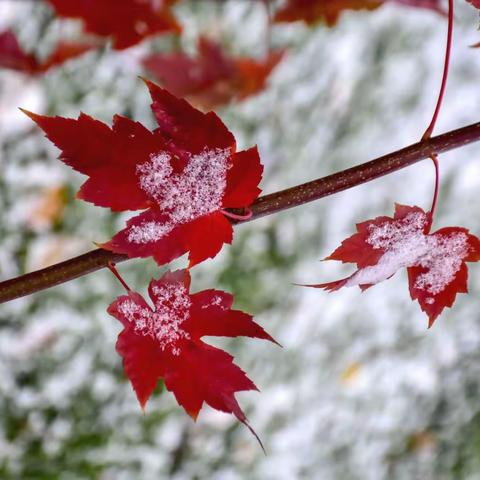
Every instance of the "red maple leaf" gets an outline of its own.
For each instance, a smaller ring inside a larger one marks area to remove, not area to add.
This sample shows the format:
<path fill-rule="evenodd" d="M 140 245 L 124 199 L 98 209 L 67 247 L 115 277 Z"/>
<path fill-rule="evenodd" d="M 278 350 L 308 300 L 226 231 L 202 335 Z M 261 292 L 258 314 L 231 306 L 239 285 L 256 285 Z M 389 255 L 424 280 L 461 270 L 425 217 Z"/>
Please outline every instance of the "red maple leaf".
<path fill-rule="evenodd" d="M 337 21 L 341 14 L 346 10 L 373 10 L 389 2 L 394 2 L 418 8 L 427 8 L 445 15 L 445 10 L 442 8 L 440 0 L 288 0 L 285 6 L 276 12 L 274 19 L 275 22 L 288 22 L 303 21 L 310 25 L 321 21 L 326 23 L 329 26 L 333 26 Z"/>
<path fill-rule="evenodd" d="M 479 9 L 480 9 L 480 0 L 468 0 L 468 2 L 472 4 L 475 7 Z"/>
<path fill-rule="evenodd" d="M 156 388 L 159 379 L 163 379 L 166 388 L 174 394 L 178 402 L 195 421 L 204 402 L 218 410 L 232 414 L 251 429 L 243 412 L 235 398 L 235 392 L 258 389 L 240 368 L 233 363 L 233 357 L 224 351 L 204 343 L 201 339 L 205 336 L 221 336 L 228 337 L 245 336 L 267 340 L 277 343 L 250 316 L 240 311 L 232 310 L 233 296 L 222 291 L 206 290 L 190 295 L 190 274 L 186 269 L 173 272 L 168 272 L 159 279 L 150 281 L 148 292 L 154 308 L 150 306 L 140 294 L 131 291 L 126 295 L 117 298 L 108 308 L 108 313 L 120 321 L 124 328 L 118 337 L 116 348 L 123 361 L 125 372 L 132 385 L 142 409 Z"/>
<path fill-rule="evenodd" d="M 232 58 L 225 55 L 220 45 L 204 37 L 199 37 L 196 57 L 191 57 L 183 52 L 167 54 L 163 53 L 152 54 L 144 58 L 143 64 L 155 77 L 161 80 L 166 89 L 178 96 L 187 98 L 189 102 L 204 110 L 208 110 L 228 102 L 234 99 L 241 100 L 262 90 L 265 86 L 268 76 L 283 57 L 284 51 L 271 52 L 266 59 L 260 61 L 247 58 Z"/>
<path fill-rule="evenodd" d="M 325 22 L 328 26 L 333 26 L 337 21 L 341 13 L 345 10 L 376 9 L 382 4 L 381 0 L 289 0 L 286 5 L 276 12 L 274 19 L 275 22 L 293 22 L 301 20 L 310 25 L 321 21 Z"/>
<path fill-rule="evenodd" d="M 431 216 L 418 207 L 403 206 L 396 204 L 394 217 L 378 217 L 372 220 L 357 224 L 357 233 L 346 239 L 327 259 L 357 264 L 358 270 L 349 277 L 333 282 L 311 286 L 331 291 L 337 290 L 342 287 L 358 286 L 363 290 L 394 275 L 401 268 L 407 268 L 411 298 L 418 301 L 422 310 L 428 315 L 430 327 L 445 307 L 452 307 L 457 293 L 467 293 L 467 282 L 468 270 L 465 262 L 475 262 L 480 260 L 480 240 L 463 227 L 447 227 L 430 234 Z"/>
<path fill-rule="evenodd" d="M 189 251 L 190 267 L 217 254 L 225 243 L 231 243 L 233 231 L 231 224 L 222 212 L 225 208 L 247 208 L 261 192 L 258 186 L 263 170 L 256 147 L 237 153 L 235 138 L 214 112 L 205 114 L 152 83 L 147 82 L 153 100 L 152 108 L 159 126 L 155 131 L 151 132 L 139 123 L 121 116 L 114 116 L 113 128 L 82 113 L 77 120 L 58 117 L 48 117 L 26 112 L 45 132 L 50 140 L 62 151 L 60 159 L 73 168 L 90 177 L 82 186 L 76 197 L 116 211 L 148 209 L 127 222 L 127 227 L 101 247 L 133 257 L 154 257 L 158 264 L 165 264 Z"/>
<path fill-rule="evenodd" d="M 15 34 L 11 29 L 0 33 L 0 67 L 17 71 L 32 75 L 43 73 L 55 66 L 61 65 L 68 60 L 77 57 L 90 50 L 95 47 L 91 43 L 61 42 L 57 45 L 53 52 L 44 60 L 38 60 L 34 55 L 26 53 L 20 45 Z"/>
<path fill-rule="evenodd" d="M 48 0 L 59 16 L 64 17 L 82 19 L 87 32 L 112 39 L 114 49 L 125 49 L 138 43 L 148 36 L 163 33 L 178 33 L 181 29 L 169 8 L 178 0 L 53 0 Z"/>
<path fill-rule="evenodd" d="M 26 54 L 19 44 L 15 33 L 11 30 L 7 30 L 0 33 L 0 67 L 29 73 L 35 69 L 36 64 L 36 60 L 34 56 L 30 54 Z"/>

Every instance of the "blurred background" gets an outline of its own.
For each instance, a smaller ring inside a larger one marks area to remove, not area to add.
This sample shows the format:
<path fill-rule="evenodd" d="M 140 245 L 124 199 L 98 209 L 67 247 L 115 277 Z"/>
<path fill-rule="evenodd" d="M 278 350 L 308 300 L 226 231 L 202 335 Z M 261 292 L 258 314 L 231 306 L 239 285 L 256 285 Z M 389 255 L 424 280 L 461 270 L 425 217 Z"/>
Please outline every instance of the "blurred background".
<path fill-rule="evenodd" d="M 211 340 L 229 351 L 262 391 L 242 393 L 237 397 L 267 449 L 266 457 L 248 431 L 232 417 L 205 406 L 195 424 L 177 404 L 171 394 L 159 388 L 142 414 L 114 347 L 120 324 L 106 313 L 106 307 L 123 289 L 108 271 L 98 272 L 55 288 L 0 306 L 0 479 L 262 479 L 378 480 L 383 479 L 480 479 L 480 266 L 470 265 L 470 295 L 459 295 L 453 310 L 447 310 L 427 332 L 427 318 L 409 298 L 405 271 L 363 294 L 357 289 L 346 289 L 332 294 L 291 284 L 329 282 L 353 271 L 335 262 L 318 262 L 354 231 L 355 222 L 392 213 L 394 202 L 430 208 L 434 177 L 433 166 L 427 160 L 405 170 L 317 202 L 237 227 L 233 245 L 192 271 L 192 291 L 216 287 L 235 294 L 235 307 L 249 312 L 284 348 L 249 339 Z M 276 25 L 270 29 L 270 46 L 288 50 L 259 93 L 243 100 L 215 108 L 243 148 L 258 144 L 265 169 L 262 191 L 269 193 L 358 164 L 418 141 L 430 120 L 441 78 L 447 22 L 439 13 L 392 3 L 372 12 L 347 10 L 332 29 L 320 24 L 310 27 L 300 22 Z M 262 2 L 240 1 L 182 0 L 173 9 L 184 30 L 180 38 L 162 34 L 121 52 L 104 45 L 37 76 L 0 68 L 0 279 L 5 279 L 85 253 L 120 229 L 127 217 L 73 199 L 84 178 L 56 160 L 58 152 L 17 106 L 44 114 L 76 117 L 82 111 L 109 123 L 115 113 L 127 115 L 154 129 L 147 91 L 137 75 L 152 76 L 142 68 L 141 58 L 150 52 L 168 52 L 180 47 L 193 54 L 198 36 L 207 32 L 229 55 L 263 59 L 266 53 L 267 19 Z M 436 130 L 439 134 L 480 120 L 480 50 L 467 47 L 479 41 L 478 12 L 461 0 L 457 6 L 450 81 Z M 458 225 L 480 234 L 480 143 L 441 156 L 441 192 L 434 228 Z M 80 35 L 79 22 L 56 19 L 50 6 L 41 1 L 0 0 L 0 29 L 12 28 L 24 50 L 45 59 L 60 37 Z M 150 260 L 131 260 L 118 267 L 131 287 L 144 293 L 150 278 L 163 272 Z M 186 266 L 183 257 L 169 268 Z"/>

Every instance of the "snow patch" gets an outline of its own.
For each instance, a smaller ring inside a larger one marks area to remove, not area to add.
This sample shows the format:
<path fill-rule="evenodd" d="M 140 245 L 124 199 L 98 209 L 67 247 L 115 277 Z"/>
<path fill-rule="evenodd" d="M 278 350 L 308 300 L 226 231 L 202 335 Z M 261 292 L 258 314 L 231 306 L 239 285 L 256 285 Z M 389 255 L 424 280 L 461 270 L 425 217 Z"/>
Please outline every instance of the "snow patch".
<path fill-rule="evenodd" d="M 441 235 L 432 237 L 428 237 L 432 244 L 429 254 L 419 259 L 417 265 L 427 269 L 427 271 L 419 275 L 415 282 L 414 287 L 418 289 L 426 291 L 432 295 L 436 295 L 443 291 L 446 287 L 454 278 L 456 274 L 461 268 L 463 260 L 468 254 L 469 249 L 468 242 L 468 236 L 462 232 L 458 232 L 447 235 Z"/>
<path fill-rule="evenodd" d="M 144 222 L 138 226 L 134 226 L 129 230 L 128 237 L 128 241 L 138 244 L 142 244 L 154 242 L 158 241 L 166 235 L 172 230 L 174 226 L 168 223 L 163 223 L 155 221 L 147 221 L 149 222 Z"/>
<path fill-rule="evenodd" d="M 376 265 L 367 267 L 359 270 L 348 279 L 345 286 L 351 286 L 375 284 L 389 278 L 399 269 L 403 267 L 421 267 L 427 269 L 416 278 L 414 287 L 424 291 L 433 296 L 437 295 L 445 289 L 449 283 L 453 280 L 469 250 L 468 237 L 464 232 L 457 232 L 446 235 L 439 234 L 427 235 L 423 233 L 424 228 L 428 221 L 426 213 L 421 212 L 414 212 L 407 215 L 403 219 L 369 227 L 370 234 L 366 241 L 375 249 L 381 249 L 385 252 Z"/>
<path fill-rule="evenodd" d="M 158 342 L 162 351 L 169 349 L 173 355 L 178 356 L 182 352 L 177 343 L 183 339 L 190 339 L 190 335 L 181 326 L 183 322 L 189 318 L 190 312 L 191 301 L 186 288 L 180 281 L 159 286 L 155 285 L 152 290 L 155 300 L 155 312 L 139 305 L 131 299 L 126 299 L 119 304 L 118 310 L 130 323 L 134 324 L 134 328 L 136 332 L 142 335 L 151 337 Z"/>
<path fill-rule="evenodd" d="M 130 242 L 140 244 L 158 241 L 166 235 L 177 226 L 183 224 L 220 209 L 226 186 L 226 177 L 227 171 L 231 166 L 229 161 L 230 155 L 229 149 L 206 149 L 199 154 L 191 155 L 183 170 L 179 173 L 175 172 L 172 166 L 172 156 L 168 151 L 163 151 L 151 156 L 149 160 L 136 168 L 140 187 L 155 201 L 161 210 L 169 218 L 164 222 L 146 222 L 138 226 L 131 227 L 128 236 Z"/>

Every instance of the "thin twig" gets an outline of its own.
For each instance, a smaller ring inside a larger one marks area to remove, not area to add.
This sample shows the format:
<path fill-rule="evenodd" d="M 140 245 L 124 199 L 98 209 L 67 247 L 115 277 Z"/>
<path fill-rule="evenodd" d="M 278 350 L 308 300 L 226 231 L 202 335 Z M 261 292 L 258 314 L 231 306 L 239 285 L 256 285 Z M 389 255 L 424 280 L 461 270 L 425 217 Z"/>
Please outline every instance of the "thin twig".
<path fill-rule="evenodd" d="M 125 289 L 128 292 L 132 291 L 128 285 L 119 273 L 114 262 L 110 261 L 111 262 L 108 262 L 107 266 L 112 273 L 118 280 Z"/>
<path fill-rule="evenodd" d="M 231 220 L 233 224 L 244 223 L 307 203 L 357 186 L 406 167 L 429 157 L 433 154 L 449 151 L 480 140 L 480 122 L 479 122 L 412 145 L 368 162 L 328 176 L 297 186 L 261 197 L 251 206 L 252 214 L 250 218 L 241 220 Z M 127 256 L 100 249 L 98 249 L 49 267 L 5 281 L 0 283 L 0 304 L 5 302 L 41 291 L 107 267 L 111 262 L 118 263 L 127 260 Z"/>
<path fill-rule="evenodd" d="M 448 76 L 451 53 L 451 49 L 453 34 L 453 17 L 454 13 L 453 0 L 449 0 L 448 15 L 448 25 L 446 46 L 444 64 L 441 85 L 435 109 L 430 123 L 423 135 L 421 140 L 426 140 L 430 138 L 436 123 L 440 111 L 446 87 Z"/>

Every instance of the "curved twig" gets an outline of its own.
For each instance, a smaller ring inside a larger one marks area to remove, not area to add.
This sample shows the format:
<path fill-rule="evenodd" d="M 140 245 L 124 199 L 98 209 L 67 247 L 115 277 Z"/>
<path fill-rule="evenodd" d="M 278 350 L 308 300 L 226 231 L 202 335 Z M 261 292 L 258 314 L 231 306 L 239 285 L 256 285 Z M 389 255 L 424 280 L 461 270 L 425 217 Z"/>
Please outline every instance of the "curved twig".
<path fill-rule="evenodd" d="M 439 154 L 480 140 L 480 122 L 420 142 L 368 162 L 316 180 L 258 198 L 255 203 L 251 206 L 252 214 L 250 218 L 241 220 L 230 220 L 235 224 L 247 222 L 310 202 L 325 197 L 370 181 L 411 165 L 421 160 L 428 158 L 435 153 Z M 112 262 L 117 263 L 127 260 L 127 256 L 100 249 L 97 249 L 82 255 L 37 271 L 20 276 L 0 283 L 0 304 L 21 297 L 58 285 L 109 266 Z"/>

